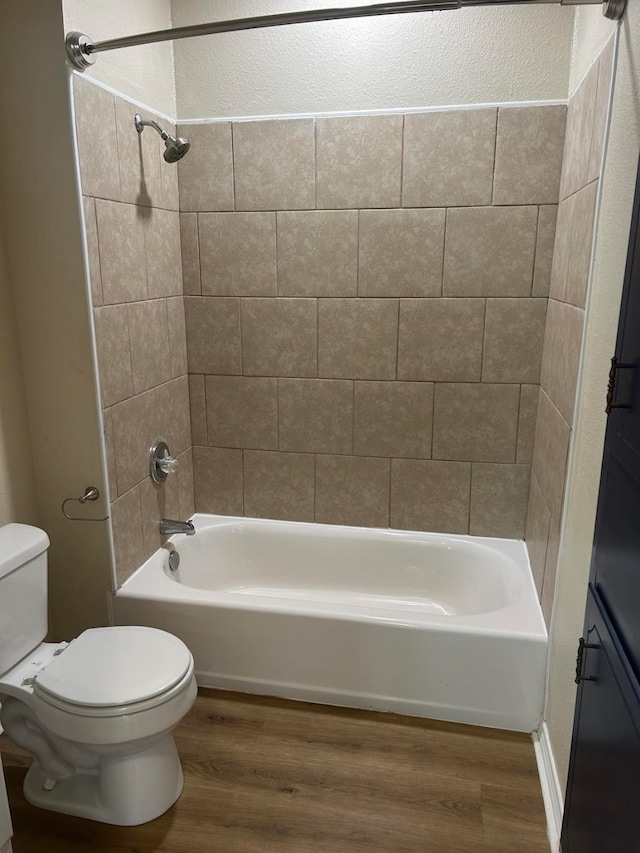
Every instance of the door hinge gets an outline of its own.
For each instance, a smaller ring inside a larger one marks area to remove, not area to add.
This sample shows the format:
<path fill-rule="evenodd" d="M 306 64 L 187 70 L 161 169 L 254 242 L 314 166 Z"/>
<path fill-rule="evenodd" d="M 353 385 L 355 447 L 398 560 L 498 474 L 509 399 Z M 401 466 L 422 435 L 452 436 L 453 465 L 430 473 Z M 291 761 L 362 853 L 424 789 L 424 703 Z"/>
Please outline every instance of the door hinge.
<path fill-rule="evenodd" d="M 578 684 L 583 681 L 592 680 L 596 680 L 591 676 L 586 676 L 582 674 L 584 655 L 584 649 L 597 649 L 599 645 L 586 643 L 582 636 L 579 640 L 576 662 L 576 670 L 575 683 Z"/>
<path fill-rule="evenodd" d="M 611 365 L 609 374 L 605 413 L 609 414 L 614 409 L 626 409 L 631 408 L 630 404 L 614 402 L 617 371 L 621 369 L 628 369 L 637 366 L 633 363 L 620 363 L 614 355 L 611 360 Z"/>

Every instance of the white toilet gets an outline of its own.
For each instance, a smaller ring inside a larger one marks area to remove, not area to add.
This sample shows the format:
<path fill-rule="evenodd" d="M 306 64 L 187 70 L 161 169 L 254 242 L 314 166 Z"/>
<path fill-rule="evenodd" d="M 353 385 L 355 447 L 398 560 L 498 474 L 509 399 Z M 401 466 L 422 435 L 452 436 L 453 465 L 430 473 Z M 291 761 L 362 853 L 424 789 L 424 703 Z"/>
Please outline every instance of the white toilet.
<path fill-rule="evenodd" d="M 180 797 L 184 777 L 171 731 L 192 706 L 197 693 L 192 655 L 179 638 L 158 629 L 131 626 L 89 629 L 69 643 L 42 643 L 47 630 L 47 535 L 35 527 L 11 523 L 0 530 L 0 720 L 9 738 L 35 756 L 24 782 L 24 795 L 31 804 L 51 810 L 117 825 L 135 825 L 157 818 Z"/>

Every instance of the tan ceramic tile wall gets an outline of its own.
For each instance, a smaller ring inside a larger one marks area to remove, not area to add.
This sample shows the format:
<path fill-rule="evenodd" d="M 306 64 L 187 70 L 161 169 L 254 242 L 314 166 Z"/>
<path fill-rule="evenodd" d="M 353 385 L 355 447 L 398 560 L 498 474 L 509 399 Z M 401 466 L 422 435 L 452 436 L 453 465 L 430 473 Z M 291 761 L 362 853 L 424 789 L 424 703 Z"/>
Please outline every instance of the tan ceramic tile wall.
<path fill-rule="evenodd" d="M 181 128 L 198 151 L 179 163 L 182 251 L 196 504 L 198 511 L 369 526 L 382 526 L 513 537 L 524 535 L 567 108 L 547 107 L 437 111 L 432 113 L 206 124 Z"/>
<path fill-rule="evenodd" d="M 194 510 L 194 493 L 187 348 L 182 275 L 183 263 L 181 237 L 186 231 L 184 260 L 189 284 L 200 274 L 189 270 L 188 237 L 191 220 L 179 218 L 177 166 L 165 163 L 161 156 L 163 144 L 155 131 L 148 128 L 139 136 L 132 121 L 137 108 L 85 80 L 73 78 L 90 277 L 103 410 L 111 502 L 111 515 L 118 582 L 122 583 L 162 542 L 157 523 L 161 517 L 187 518 Z M 164 438 L 180 462 L 179 472 L 162 486 L 155 486 L 148 476 L 148 448 L 158 438 Z M 167 124 L 168 133 L 176 132 Z"/>
<path fill-rule="evenodd" d="M 610 40 L 576 92 L 568 108 L 554 250 L 550 266 L 548 251 L 544 257 L 544 267 L 551 270 L 549 300 L 540 375 L 539 399 L 533 449 L 532 469 L 525 537 L 536 583 L 547 623 L 551 619 L 560 537 L 560 524 L 564 497 L 566 469 L 572 429 L 593 236 L 595 207 L 607 116 L 608 95 L 611 82 L 614 40 Z M 534 287 L 542 296 L 542 289 Z"/>

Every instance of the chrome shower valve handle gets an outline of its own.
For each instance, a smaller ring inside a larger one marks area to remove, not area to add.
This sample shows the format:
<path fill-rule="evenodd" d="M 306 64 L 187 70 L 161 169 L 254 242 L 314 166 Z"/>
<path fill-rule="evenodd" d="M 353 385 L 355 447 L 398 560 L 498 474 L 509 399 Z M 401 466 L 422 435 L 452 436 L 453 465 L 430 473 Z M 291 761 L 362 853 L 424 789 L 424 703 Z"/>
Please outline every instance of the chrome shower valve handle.
<path fill-rule="evenodd" d="M 164 483 L 168 474 L 176 473 L 179 467 L 179 461 L 171 456 L 168 446 L 164 440 L 158 440 L 150 447 L 150 460 L 149 465 L 150 475 L 153 481 L 158 484 Z"/>

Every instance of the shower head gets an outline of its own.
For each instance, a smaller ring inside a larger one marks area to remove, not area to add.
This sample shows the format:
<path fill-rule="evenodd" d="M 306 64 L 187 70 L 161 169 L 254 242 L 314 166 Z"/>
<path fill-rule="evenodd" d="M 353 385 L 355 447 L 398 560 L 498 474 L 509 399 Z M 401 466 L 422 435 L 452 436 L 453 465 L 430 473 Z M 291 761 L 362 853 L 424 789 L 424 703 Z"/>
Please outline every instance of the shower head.
<path fill-rule="evenodd" d="M 137 132 L 141 134 L 145 126 L 153 127 L 159 134 L 165 143 L 165 150 L 163 154 L 165 161 L 169 163 L 174 163 L 181 159 L 188 151 L 190 147 L 190 143 L 187 139 L 180 137 L 175 138 L 166 133 L 157 122 L 150 120 L 145 120 L 137 112 L 134 117 L 134 122 Z"/>

